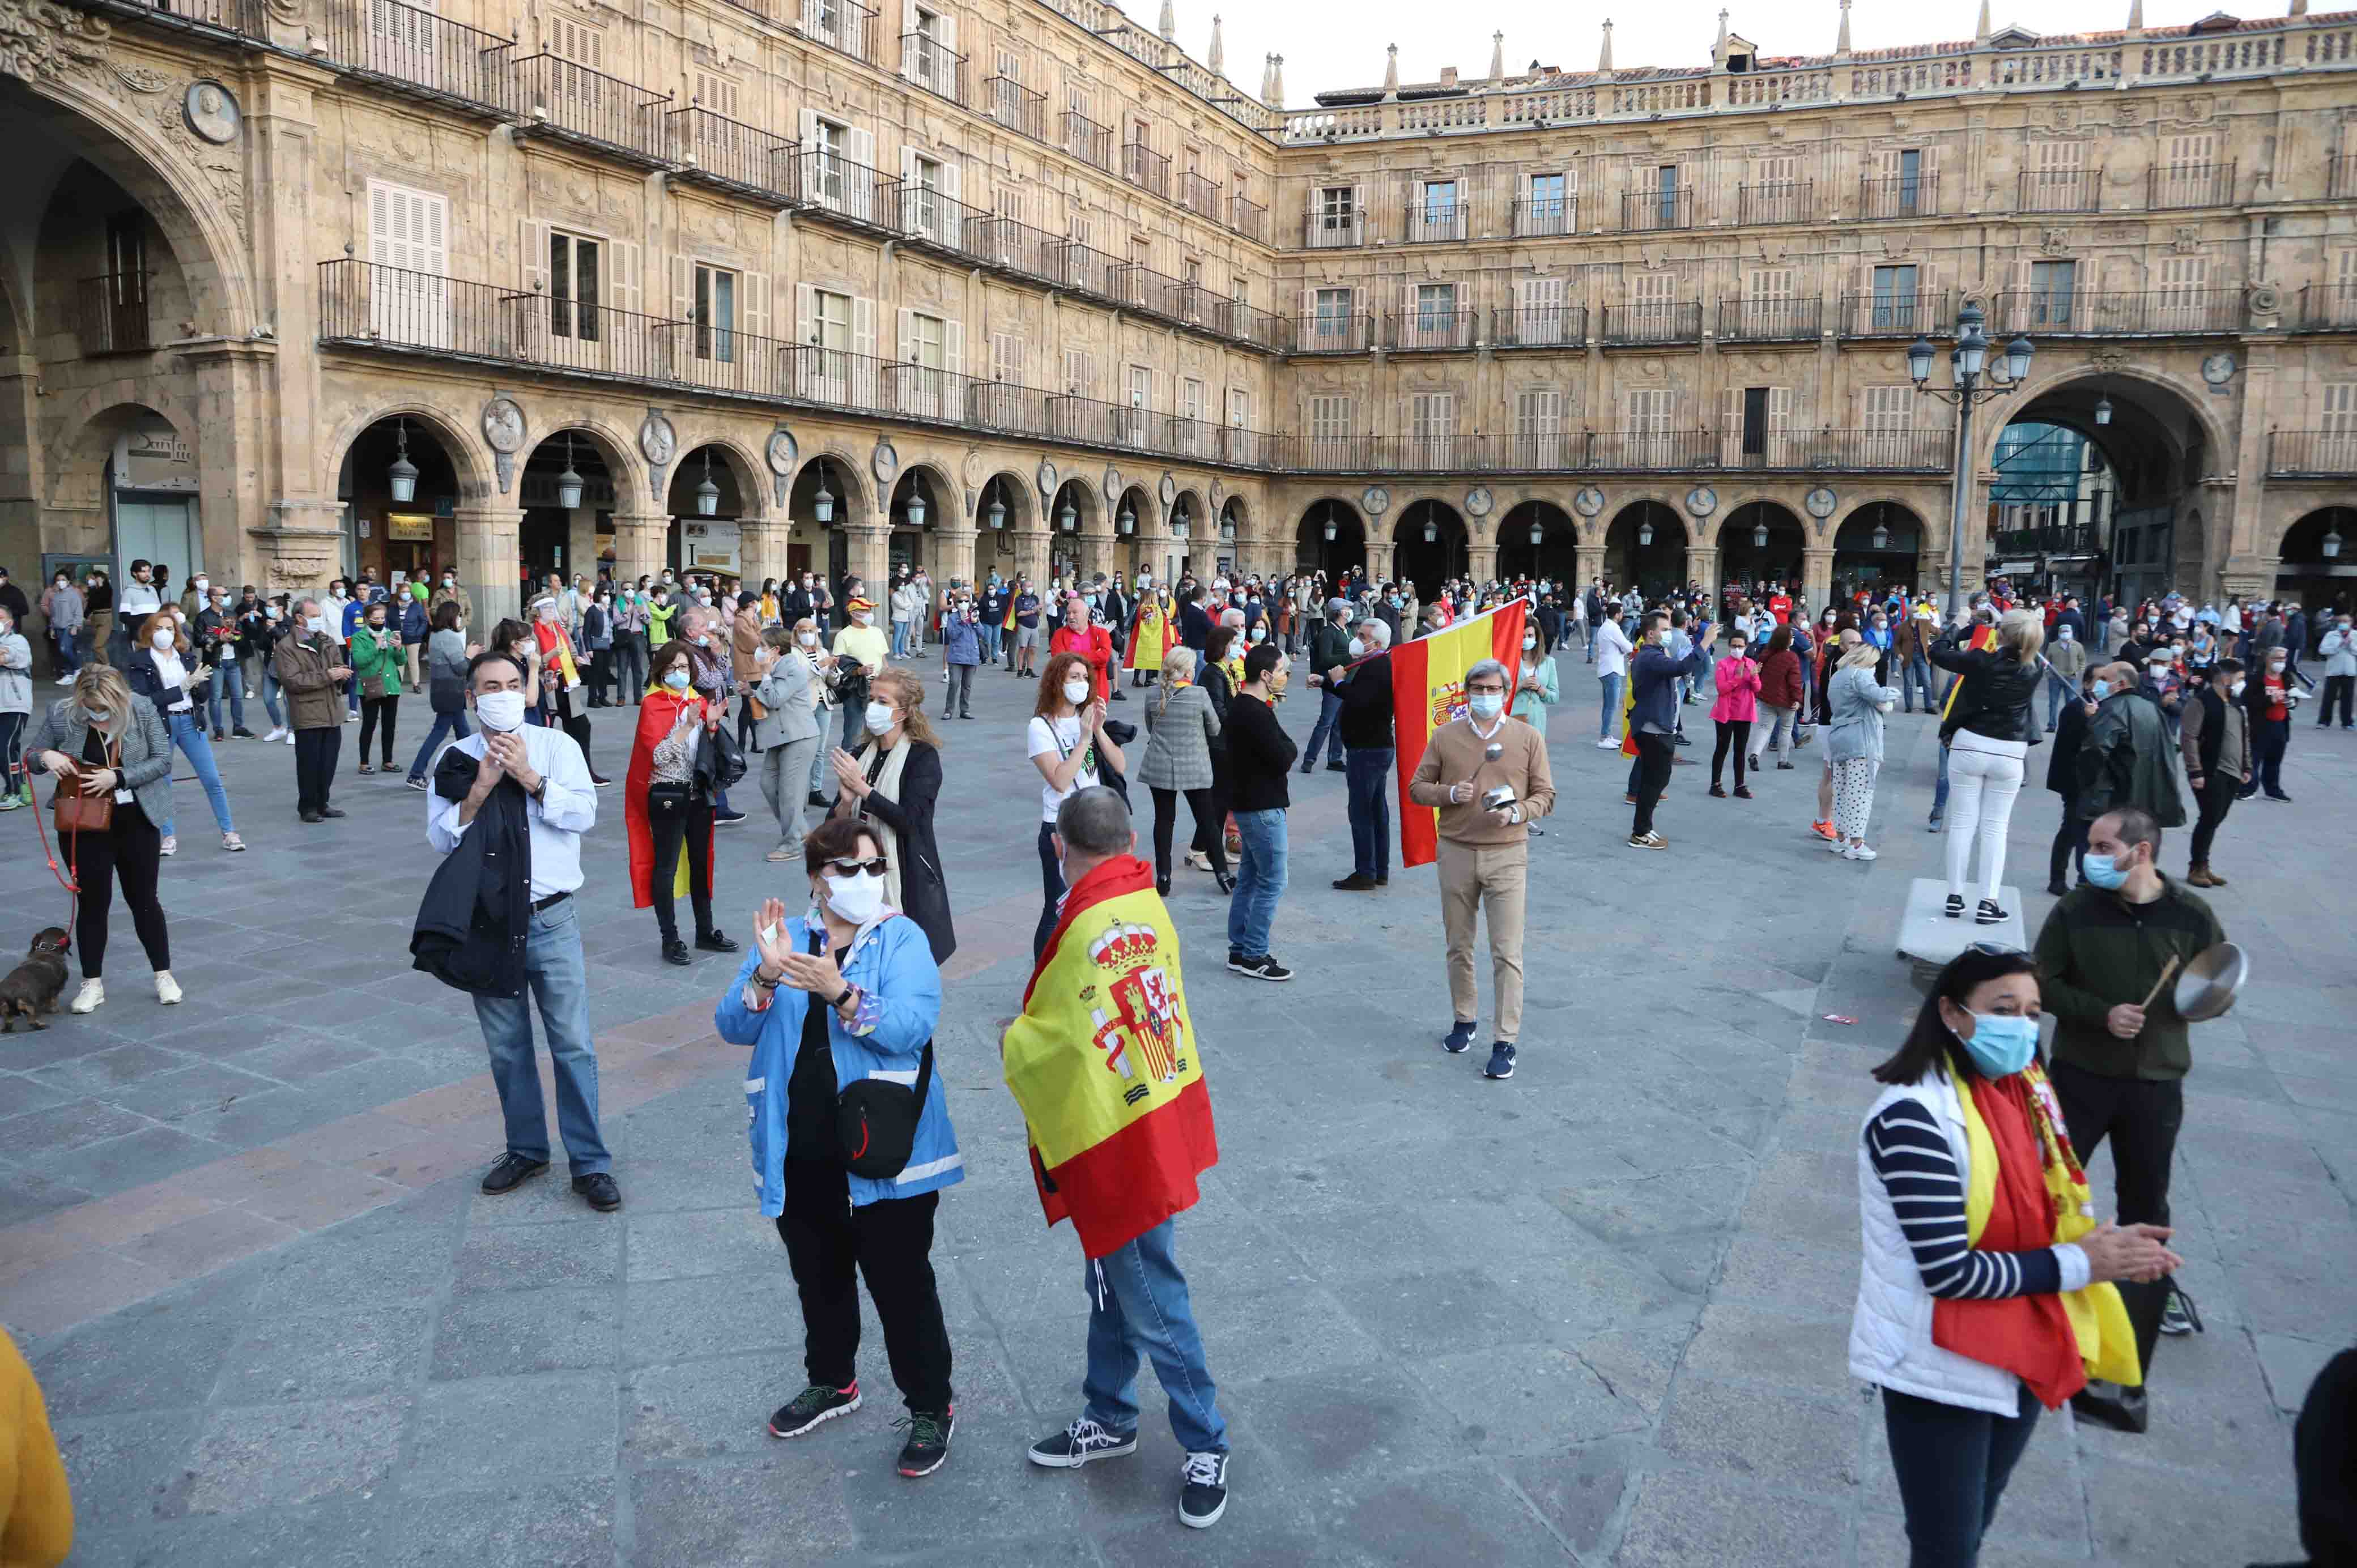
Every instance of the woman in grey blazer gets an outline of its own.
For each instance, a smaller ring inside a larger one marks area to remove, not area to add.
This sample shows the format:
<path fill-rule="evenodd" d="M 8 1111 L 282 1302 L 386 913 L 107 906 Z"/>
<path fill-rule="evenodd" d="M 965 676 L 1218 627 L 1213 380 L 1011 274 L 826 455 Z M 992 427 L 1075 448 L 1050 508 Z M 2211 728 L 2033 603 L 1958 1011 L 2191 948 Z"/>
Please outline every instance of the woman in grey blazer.
<path fill-rule="evenodd" d="M 1208 842 L 1212 871 L 1223 893 L 1233 890 L 1234 881 L 1227 867 L 1222 826 L 1213 811 L 1211 741 L 1221 733 L 1221 722 L 1206 692 L 1194 682 L 1198 655 L 1181 645 L 1166 653 L 1157 690 L 1144 713 L 1150 737 L 1135 779 L 1151 791 L 1155 808 L 1154 831 L 1157 891 L 1167 897 L 1170 883 L 1170 861 L 1177 795 L 1184 794 L 1196 824 L 1198 842 Z"/>
<path fill-rule="evenodd" d="M 812 774 L 820 744 L 821 728 L 815 661 L 826 658 L 815 650 L 815 624 L 804 618 L 795 629 L 813 634 L 813 648 L 803 650 L 782 625 L 771 625 L 762 631 L 751 695 L 762 714 L 754 723 L 753 736 L 761 758 L 761 789 L 780 829 L 780 841 L 766 859 L 779 863 L 801 860 L 806 781 Z"/>
<path fill-rule="evenodd" d="M 74 942 L 84 979 L 70 1011 L 87 1015 L 104 1003 L 102 972 L 114 882 L 119 880 L 139 939 L 155 972 L 157 1000 L 167 1006 L 182 1000 L 182 991 L 171 975 L 167 923 L 157 895 L 161 859 L 161 823 L 171 819 L 171 744 L 162 717 L 148 701 L 133 693 L 119 669 L 93 663 L 79 672 L 72 693 L 43 712 L 27 743 L 27 766 L 35 773 L 81 776 L 88 789 L 105 791 L 115 799 L 109 829 L 60 835 L 59 850 L 81 888 Z"/>

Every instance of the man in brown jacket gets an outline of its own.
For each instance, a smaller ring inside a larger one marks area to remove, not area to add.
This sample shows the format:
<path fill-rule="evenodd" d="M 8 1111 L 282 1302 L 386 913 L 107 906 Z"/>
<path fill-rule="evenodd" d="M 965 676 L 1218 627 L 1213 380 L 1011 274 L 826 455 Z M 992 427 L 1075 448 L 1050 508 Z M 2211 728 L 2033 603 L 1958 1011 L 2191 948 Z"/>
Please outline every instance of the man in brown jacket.
<path fill-rule="evenodd" d="M 1529 823 L 1548 813 L 1555 797 L 1544 735 L 1504 711 L 1510 675 L 1500 661 L 1483 659 L 1466 672 L 1467 712 L 1431 735 L 1408 789 L 1410 801 L 1437 810 L 1437 860 L 1447 950 L 1446 968 L 1453 1011 L 1453 1027 L 1441 1044 L 1451 1054 L 1464 1053 L 1470 1046 L 1478 1022 L 1478 994 L 1472 951 L 1477 910 L 1486 908 L 1496 1011 L 1496 1036 L 1483 1076 L 1500 1080 L 1512 1076 L 1523 1000 L 1523 950 Z"/>
<path fill-rule="evenodd" d="M 337 687 L 354 671 L 341 661 L 340 642 L 324 625 L 318 602 L 305 598 L 295 603 L 296 627 L 279 641 L 273 654 L 273 673 L 288 693 L 290 725 L 294 729 L 300 821 L 309 824 L 347 814 L 328 802 L 340 748 L 341 703 Z"/>

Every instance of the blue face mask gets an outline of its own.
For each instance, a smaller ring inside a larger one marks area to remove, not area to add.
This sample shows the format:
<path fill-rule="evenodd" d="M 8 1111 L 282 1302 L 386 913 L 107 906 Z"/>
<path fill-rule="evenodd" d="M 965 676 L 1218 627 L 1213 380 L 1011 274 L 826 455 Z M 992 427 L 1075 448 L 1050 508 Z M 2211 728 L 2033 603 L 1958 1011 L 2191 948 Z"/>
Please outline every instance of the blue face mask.
<path fill-rule="evenodd" d="M 1975 1014 L 1975 1034 L 1962 1042 L 1976 1069 L 1985 1076 L 1996 1079 L 2018 1072 L 2032 1061 L 2039 1032 L 2036 1021 L 2029 1017 Z"/>
<path fill-rule="evenodd" d="M 673 670 L 664 675 L 664 683 L 673 690 L 683 690 L 689 686 L 691 678 L 688 671 L 682 670 Z"/>
<path fill-rule="evenodd" d="M 2128 868 L 2122 866 L 2115 855 L 2090 854 L 2083 858 L 2083 874 L 2085 880 L 2104 890 L 2116 890 L 2123 886 L 2128 875 Z"/>
<path fill-rule="evenodd" d="M 2111 690 L 2110 683 L 2106 681 L 2099 679 L 2092 682 L 2090 689 L 2091 697 L 2099 703 L 2106 699 Z"/>
<path fill-rule="evenodd" d="M 1479 693 L 1469 695 L 1469 705 L 1476 717 L 1485 720 L 1496 717 L 1502 709 L 1504 700 L 1502 693 Z"/>

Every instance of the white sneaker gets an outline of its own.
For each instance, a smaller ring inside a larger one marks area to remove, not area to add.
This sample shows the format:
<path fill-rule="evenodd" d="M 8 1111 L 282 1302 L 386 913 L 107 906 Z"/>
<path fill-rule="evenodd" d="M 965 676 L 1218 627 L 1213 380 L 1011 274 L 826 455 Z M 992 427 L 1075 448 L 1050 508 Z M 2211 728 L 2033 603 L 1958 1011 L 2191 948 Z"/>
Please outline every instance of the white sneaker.
<path fill-rule="evenodd" d="M 1837 838 L 1825 842 L 1828 850 L 1836 854 L 1846 853 L 1846 846 L 1842 840 Z"/>
<path fill-rule="evenodd" d="M 176 834 L 167 833 L 160 838 L 159 854 L 167 856 L 176 854 L 178 846 Z"/>
<path fill-rule="evenodd" d="M 354 712 L 348 711 L 343 721 L 348 724 L 356 724 L 360 722 L 360 715 Z"/>
<path fill-rule="evenodd" d="M 1609 749 L 1617 749 L 1623 744 L 1620 740 L 1607 736 L 1599 739 L 1597 745 L 1598 748 Z"/>
<path fill-rule="evenodd" d="M 287 730 L 283 726 L 274 726 L 271 732 L 263 738 L 265 744 L 278 743 L 288 734 Z"/>
<path fill-rule="evenodd" d="M 1848 846 L 1844 852 L 1845 857 L 1856 861 L 1872 861 L 1878 858 L 1877 852 L 1864 843 Z"/>
<path fill-rule="evenodd" d="M 73 675 L 66 675 L 59 677 L 54 683 L 60 687 L 70 687 L 75 684 L 77 677 Z"/>
<path fill-rule="evenodd" d="M 86 1015 L 94 1011 L 103 1004 L 105 998 L 102 979 L 92 978 L 84 980 L 69 1009 L 72 1014 Z"/>
<path fill-rule="evenodd" d="M 168 971 L 158 971 L 154 973 L 157 999 L 160 1004 L 168 1006 L 178 1004 L 183 998 L 183 991 Z"/>
<path fill-rule="evenodd" d="M 284 743 L 293 746 L 296 742 L 296 733 L 290 728 L 284 736 Z"/>

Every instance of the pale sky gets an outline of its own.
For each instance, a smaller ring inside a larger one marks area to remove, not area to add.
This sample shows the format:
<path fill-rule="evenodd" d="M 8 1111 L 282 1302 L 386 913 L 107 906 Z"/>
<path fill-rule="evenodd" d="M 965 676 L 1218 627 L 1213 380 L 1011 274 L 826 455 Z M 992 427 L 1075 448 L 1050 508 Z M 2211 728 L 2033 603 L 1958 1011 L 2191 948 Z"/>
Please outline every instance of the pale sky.
<path fill-rule="evenodd" d="M 1724 2 L 1731 31 L 1755 41 L 1766 55 L 1827 53 L 1835 45 L 1839 19 L 1838 0 L 1690 0 L 1684 5 L 1605 3 L 1572 19 L 1559 0 L 1492 0 L 1463 9 L 1423 0 L 1177 0 L 1177 42 L 1199 61 L 1207 56 L 1213 11 L 1223 12 L 1226 74 L 1248 93 L 1257 92 L 1265 54 L 1282 53 L 1288 108 L 1307 108 L 1319 90 L 1380 85 L 1384 76 L 1386 44 L 1398 44 L 1402 81 L 1432 81 L 1452 64 L 1466 80 L 1487 75 L 1494 32 L 1503 30 L 1507 71 L 1523 72 L 1533 59 L 1571 71 L 1595 68 L 1604 17 L 1613 19 L 1616 67 L 1706 65 Z M 1858 0 L 1852 10 L 1852 43 L 1858 49 L 1971 38 L 1979 0 Z M 1994 27 L 2014 22 L 2040 34 L 2116 28 L 2126 25 L 2128 0 L 1990 0 Z M 2147 27 L 2185 25 L 2222 7 L 2245 17 L 2283 14 L 2282 1 L 2257 10 L 2220 0 L 2146 0 Z M 1162 0 L 1119 0 L 1126 14 L 1150 32 L 1157 24 Z"/>

